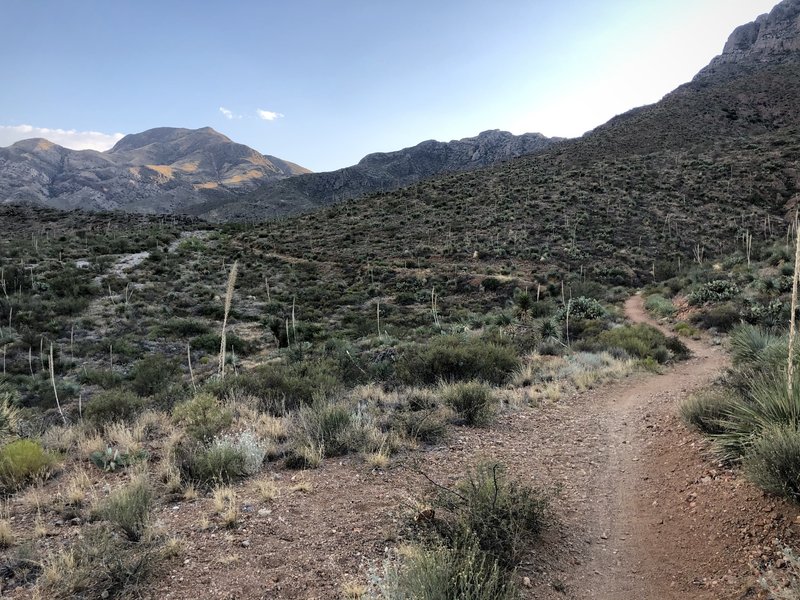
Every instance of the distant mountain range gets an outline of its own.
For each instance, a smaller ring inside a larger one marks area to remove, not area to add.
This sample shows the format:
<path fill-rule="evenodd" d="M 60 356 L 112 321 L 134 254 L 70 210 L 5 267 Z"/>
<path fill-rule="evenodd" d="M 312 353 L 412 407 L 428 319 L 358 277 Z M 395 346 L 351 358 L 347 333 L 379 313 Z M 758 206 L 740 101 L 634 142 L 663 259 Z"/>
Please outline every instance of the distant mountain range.
<path fill-rule="evenodd" d="M 513 135 L 507 132 L 489 131 L 472 138 L 446 143 L 430 141 L 396 152 L 371 154 L 354 166 L 328 173 L 313 173 L 296 164 L 258 152 L 207 127 L 195 130 L 164 127 L 126 136 L 107 152 L 69 150 L 43 139 L 23 140 L 0 150 L 0 203 L 32 203 L 61 209 L 112 210 L 140 213 L 186 214 L 219 220 L 267 217 L 301 212 L 338 201 L 396 188 L 442 173 L 476 168 L 544 149 L 555 141 L 538 134 Z"/>
<path fill-rule="evenodd" d="M 225 136 L 209 128 L 193 130 L 174 128 L 158 128 L 126 136 L 107 152 L 69 150 L 43 139 L 23 140 L 0 150 L 0 202 L 23 202 L 41 204 L 61 209 L 114 210 L 142 213 L 182 213 L 207 200 L 210 195 L 233 196 L 255 188 L 262 183 L 310 172 L 305 168 L 272 156 L 263 155 L 244 145 L 235 143 Z"/>
<path fill-rule="evenodd" d="M 214 206 L 208 205 L 206 215 L 216 220 L 236 220 L 260 218 L 307 211 L 323 206 L 380 192 L 391 191 L 434 176 L 486 167 L 511 159 L 545 150 L 562 138 L 548 138 L 538 133 L 530 133 L 517 136 L 505 131 L 489 130 L 475 137 L 447 142 L 425 141 L 415 146 L 398 151 L 367 155 L 356 165 L 330 172 L 314 173 L 268 183 L 239 199 Z"/>

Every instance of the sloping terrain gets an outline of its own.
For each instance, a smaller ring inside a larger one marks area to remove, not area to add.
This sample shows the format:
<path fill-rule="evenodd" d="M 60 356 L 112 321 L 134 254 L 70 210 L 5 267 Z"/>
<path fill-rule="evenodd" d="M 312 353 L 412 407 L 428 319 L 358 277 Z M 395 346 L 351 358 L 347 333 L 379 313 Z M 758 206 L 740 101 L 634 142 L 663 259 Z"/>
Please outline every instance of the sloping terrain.
<path fill-rule="evenodd" d="M 794 209 L 798 196 L 800 147 L 800 53 L 790 49 L 770 57 L 743 55 L 697 77 L 653 105 L 632 110 L 579 139 L 562 142 L 545 151 L 489 168 L 437 178 L 398 190 L 327 208 L 271 230 L 266 239 L 283 251 L 350 262 L 382 260 L 397 264 L 414 257 L 444 257 L 449 261 L 467 261 L 476 256 L 500 263 L 512 257 L 538 264 L 536 271 L 556 275 L 561 268 L 589 273 L 593 278 L 620 283 L 640 282 L 647 272 L 676 270 L 687 261 L 714 260 L 741 246 L 748 232 L 763 238 L 785 227 L 781 218 Z M 771 36 L 787 30 L 796 32 L 800 3 L 792 0 L 779 4 L 776 14 L 785 16 L 770 31 Z"/>
<path fill-rule="evenodd" d="M 216 220 L 250 220 L 302 212 L 378 192 L 391 191 L 434 176 L 452 172 L 467 171 L 496 164 L 520 156 L 537 153 L 558 142 L 560 138 L 547 138 L 539 134 L 525 134 L 518 136 L 502 131 L 485 131 L 475 137 L 445 142 L 430 140 L 400 151 L 371 154 L 365 157 L 356 165 L 330 172 L 311 174 L 264 186 L 235 202 L 231 202 L 210 211 L 208 216 Z"/>

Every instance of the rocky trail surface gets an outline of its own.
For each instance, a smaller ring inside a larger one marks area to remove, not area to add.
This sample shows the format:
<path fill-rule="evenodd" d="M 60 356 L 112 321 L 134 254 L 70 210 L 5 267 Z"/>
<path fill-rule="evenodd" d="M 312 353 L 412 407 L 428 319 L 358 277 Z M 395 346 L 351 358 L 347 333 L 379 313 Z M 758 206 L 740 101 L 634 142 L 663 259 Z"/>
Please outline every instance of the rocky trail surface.
<path fill-rule="evenodd" d="M 508 411 L 488 429 L 456 428 L 444 444 L 400 458 L 385 469 L 370 469 L 359 456 L 325 460 L 321 468 L 301 473 L 269 468 L 282 494 L 267 507 L 259 501 L 252 481 L 237 488 L 242 508 L 240 525 L 233 530 L 199 527 L 213 512 L 210 498 L 161 507 L 158 520 L 184 543 L 184 558 L 168 567 L 143 596 L 153 598 L 226 598 L 325 599 L 341 597 L 344 582 L 363 581 L 368 570 L 378 574 L 389 550 L 399 544 L 399 535 L 428 484 L 421 472 L 443 485 L 451 485 L 479 461 L 496 460 L 507 465 L 510 476 L 553 491 L 553 522 L 518 574 L 525 598 L 636 600 L 758 598 L 757 568 L 778 558 L 781 542 L 796 538 L 798 508 L 764 495 L 735 472 L 713 461 L 701 436 L 685 427 L 677 417 L 677 403 L 711 381 L 728 365 L 724 350 L 702 341 L 688 341 L 693 357 L 658 374 L 640 374 L 536 407 Z M 628 300 L 625 312 L 631 321 L 656 324 L 645 314 L 640 296 Z"/>

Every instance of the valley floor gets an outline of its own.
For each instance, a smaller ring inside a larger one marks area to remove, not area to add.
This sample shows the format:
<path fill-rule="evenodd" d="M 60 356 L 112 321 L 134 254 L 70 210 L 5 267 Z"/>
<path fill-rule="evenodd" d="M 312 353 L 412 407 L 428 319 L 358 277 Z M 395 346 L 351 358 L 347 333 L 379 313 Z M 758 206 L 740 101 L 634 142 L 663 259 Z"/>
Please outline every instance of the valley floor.
<path fill-rule="evenodd" d="M 325 461 L 319 469 L 301 473 L 275 472 L 282 494 L 269 509 L 259 503 L 252 482 L 238 489 L 242 515 L 240 528 L 210 534 L 198 525 L 209 512 L 208 498 L 160 508 L 159 522 L 185 542 L 185 554 L 154 581 L 145 596 L 153 598 L 238 598 L 325 599 L 341 597 L 344 583 L 364 581 L 366 572 L 380 573 L 383 559 L 398 545 L 398 535 L 428 484 L 425 474 L 444 486 L 457 481 L 469 467 L 484 459 L 503 461 L 514 478 L 554 490 L 555 520 L 539 546 L 518 572 L 527 598 L 617 599 L 726 598 L 758 597 L 757 574 L 758 564 L 779 558 L 780 541 L 797 539 L 797 508 L 766 495 L 708 456 L 701 437 L 688 429 L 677 418 L 677 402 L 712 381 L 728 363 L 723 350 L 700 341 L 690 342 L 694 357 L 660 374 L 638 376 L 535 408 L 508 412 L 489 430 L 457 428 L 447 444 L 402 459 L 385 470 L 371 470 L 356 458 Z M 626 303 L 627 316 L 635 321 L 649 321 L 636 296 Z"/>

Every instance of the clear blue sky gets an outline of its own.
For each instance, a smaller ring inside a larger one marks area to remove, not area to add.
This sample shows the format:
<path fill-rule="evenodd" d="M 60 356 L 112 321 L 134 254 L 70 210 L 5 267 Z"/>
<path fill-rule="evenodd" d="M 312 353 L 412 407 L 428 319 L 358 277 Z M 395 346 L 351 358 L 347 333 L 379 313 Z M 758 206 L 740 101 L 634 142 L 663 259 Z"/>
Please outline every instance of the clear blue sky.
<path fill-rule="evenodd" d="M 114 142 L 110 134 L 139 132 L 157 126 L 212 127 L 239 142 L 321 172 L 355 163 L 366 153 L 399 149 L 427 139 L 453 140 L 497 128 L 514 132 L 537 131 L 553 136 L 576 136 L 635 106 L 653 102 L 690 78 L 720 51 L 732 29 L 769 10 L 777 0 L 331 0 L 250 1 L 0 0 L 3 59 L 0 63 L 0 146 L 38 134 L 71 147 L 102 147 Z"/>

